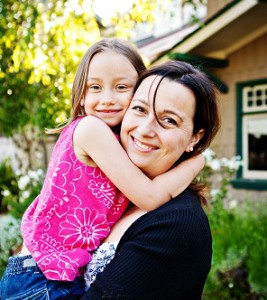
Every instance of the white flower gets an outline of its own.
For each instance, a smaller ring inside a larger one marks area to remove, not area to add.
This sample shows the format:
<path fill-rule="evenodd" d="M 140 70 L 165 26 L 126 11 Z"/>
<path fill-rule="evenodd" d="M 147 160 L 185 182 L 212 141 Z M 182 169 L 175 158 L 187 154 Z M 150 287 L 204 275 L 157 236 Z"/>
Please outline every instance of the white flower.
<path fill-rule="evenodd" d="M 20 233 L 20 221 L 9 215 L 4 215 L 0 217 L 0 226 L 1 230 L 0 239 L 0 259 L 7 261 L 9 256 L 10 256 L 10 249 L 14 249 L 23 242 Z"/>
<path fill-rule="evenodd" d="M 30 192 L 26 190 L 22 192 L 21 197 L 22 199 L 20 200 L 24 200 L 28 198 L 30 194 Z"/>
<path fill-rule="evenodd" d="M 18 176 L 22 175 L 21 170 L 16 170 L 15 173 L 16 176 Z"/>
<path fill-rule="evenodd" d="M 28 172 L 28 176 L 33 180 L 36 182 L 40 180 L 41 178 L 42 176 L 43 178 L 43 171 L 42 169 L 39 169 L 35 170 L 29 170 Z"/>
<path fill-rule="evenodd" d="M 232 170 L 238 170 L 239 168 L 242 164 L 242 162 L 240 156 L 234 156 L 236 157 L 232 157 L 228 162 L 228 167 Z"/>
<path fill-rule="evenodd" d="M 36 171 L 29 170 L 28 172 L 28 176 L 33 179 L 38 180 L 38 176 Z"/>
<path fill-rule="evenodd" d="M 215 171 L 220 169 L 221 167 L 220 161 L 218 159 L 214 159 L 212 160 L 208 163 L 208 167 L 209 165 L 213 171 L 214 170 Z"/>
<path fill-rule="evenodd" d="M 210 161 L 214 158 L 215 155 L 215 152 L 209 148 L 207 149 L 203 152 L 203 155 L 208 163 Z"/>
<path fill-rule="evenodd" d="M 212 197 L 213 197 L 220 193 L 220 189 L 212 189 L 210 193 Z"/>
<path fill-rule="evenodd" d="M 221 158 L 220 161 L 221 166 L 227 167 L 229 163 L 229 160 L 228 159 L 224 157 L 225 158 Z"/>
<path fill-rule="evenodd" d="M 37 169 L 37 171 L 36 172 L 39 178 L 43 176 L 44 172 L 42 169 Z"/>
<path fill-rule="evenodd" d="M 230 201 L 229 204 L 229 208 L 232 209 L 236 207 L 237 207 L 238 203 L 237 200 L 234 199 Z"/>
<path fill-rule="evenodd" d="M 4 190 L 0 193 L 4 196 L 9 196 L 10 195 L 10 191 L 8 190 Z"/>
<path fill-rule="evenodd" d="M 21 190 L 25 189 L 26 187 L 30 182 L 30 177 L 26 175 L 22 176 L 21 176 L 18 181 L 18 185 Z"/>

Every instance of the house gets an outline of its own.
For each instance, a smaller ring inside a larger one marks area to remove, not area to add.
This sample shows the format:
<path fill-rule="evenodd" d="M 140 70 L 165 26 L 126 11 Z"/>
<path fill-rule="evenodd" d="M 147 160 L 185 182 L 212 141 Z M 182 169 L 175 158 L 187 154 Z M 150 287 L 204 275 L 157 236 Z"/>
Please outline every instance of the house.
<path fill-rule="evenodd" d="M 267 16 L 267 0 L 207 0 L 207 16 L 202 25 L 185 26 L 181 29 L 175 30 L 163 36 L 137 42 L 138 50 L 154 65 L 170 58 L 184 60 L 202 66 L 211 77 L 221 92 L 219 101 L 222 123 L 221 129 L 212 145 L 218 157 L 225 157 L 230 158 L 236 155 L 240 155 L 244 163 L 232 183 L 233 189 L 233 197 L 237 199 L 267 199 Z M 7 149 L 10 149 L 11 145 L 7 143 Z"/>
<path fill-rule="evenodd" d="M 152 64 L 157 64 L 170 58 L 187 61 L 201 66 L 211 77 L 221 92 L 219 101 L 222 123 L 221 129 L 212 146 L 219 157 L 232 157 L 236 155 L 241 156 L 243 164 L 232 183 L 234 195 L 238 198 L 267 199 L 267 16 L 267 1 L 255 0 L 237 0 L 233 1 L 217 0 L 209 0 L 207 6 L 207 17 L 205 22 L 183 37 L 171 37 L 173 45 L 163 51 L 159 49 L 157 57 L 153 52 Z M 139 49 L 144 53 L 151 44 Z"/>

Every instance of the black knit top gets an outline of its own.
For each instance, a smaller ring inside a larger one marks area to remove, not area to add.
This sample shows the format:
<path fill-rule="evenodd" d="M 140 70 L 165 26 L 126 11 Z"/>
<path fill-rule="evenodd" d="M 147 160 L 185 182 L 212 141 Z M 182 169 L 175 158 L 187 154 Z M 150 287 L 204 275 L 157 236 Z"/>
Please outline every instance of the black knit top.
<path fill-rule="evenodd" d="M 195 300 L 200 299 L 206 278 L 211 266 L 212 242 L 208 220 L 195 195 L 188 191 L 186 191 L 171 201 L 159 208 L 142 216 L 132 224 L 123 236 L 119 244 L 114 258 L 102 273 L 98 274 L 95 282 L 81 300 L 108 299 L 168 300 Z"/>

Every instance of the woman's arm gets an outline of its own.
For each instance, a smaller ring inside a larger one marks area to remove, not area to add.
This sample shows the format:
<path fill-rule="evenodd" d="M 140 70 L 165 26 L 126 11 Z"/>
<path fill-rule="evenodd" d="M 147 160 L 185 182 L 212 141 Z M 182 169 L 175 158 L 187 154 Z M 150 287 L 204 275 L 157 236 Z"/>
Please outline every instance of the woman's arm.
<path fill-rule="evenodd" d="M 127 154 L 115 137 L 111 129 L 101 120 L 92 116 L 87 116 L 78 124 L 74 133 L 73 141 L 76 155 L 79 159 L 79 154 L 90 157 L 127 198 L 143 210 L 148 211 L 152 210 L 160 206 L 182 192 L 188 186 L 198 173 L 204 167 L 204 157 L 199 155 L 182 163 L 178 166 L 152 180 L 145 175 L 141 170 L 132 163 Z"/>

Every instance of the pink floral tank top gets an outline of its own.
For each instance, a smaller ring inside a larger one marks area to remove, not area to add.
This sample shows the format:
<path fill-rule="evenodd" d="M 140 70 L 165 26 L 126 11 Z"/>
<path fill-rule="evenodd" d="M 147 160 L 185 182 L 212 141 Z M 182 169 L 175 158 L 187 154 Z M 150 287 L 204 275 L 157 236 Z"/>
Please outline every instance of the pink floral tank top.
<path fill-rule="evenodd" d="M 113 184 L 99 168 L 85 165 L 78 160 L 73 149 L 73 133 L 81 117 L 73 122 L 63 130 L 54 148 L 41 193 L 33 202 L 26 211 L 22 219 L 21 230 L 26 246 L 47 279 L 72 281 L 76 276 L 80 276 L 82 269 L 91 259 L 91 252 L 95 250 L 109 233 L 111 227 L 120 217 L 125 210 L 129 201 Z"/>

